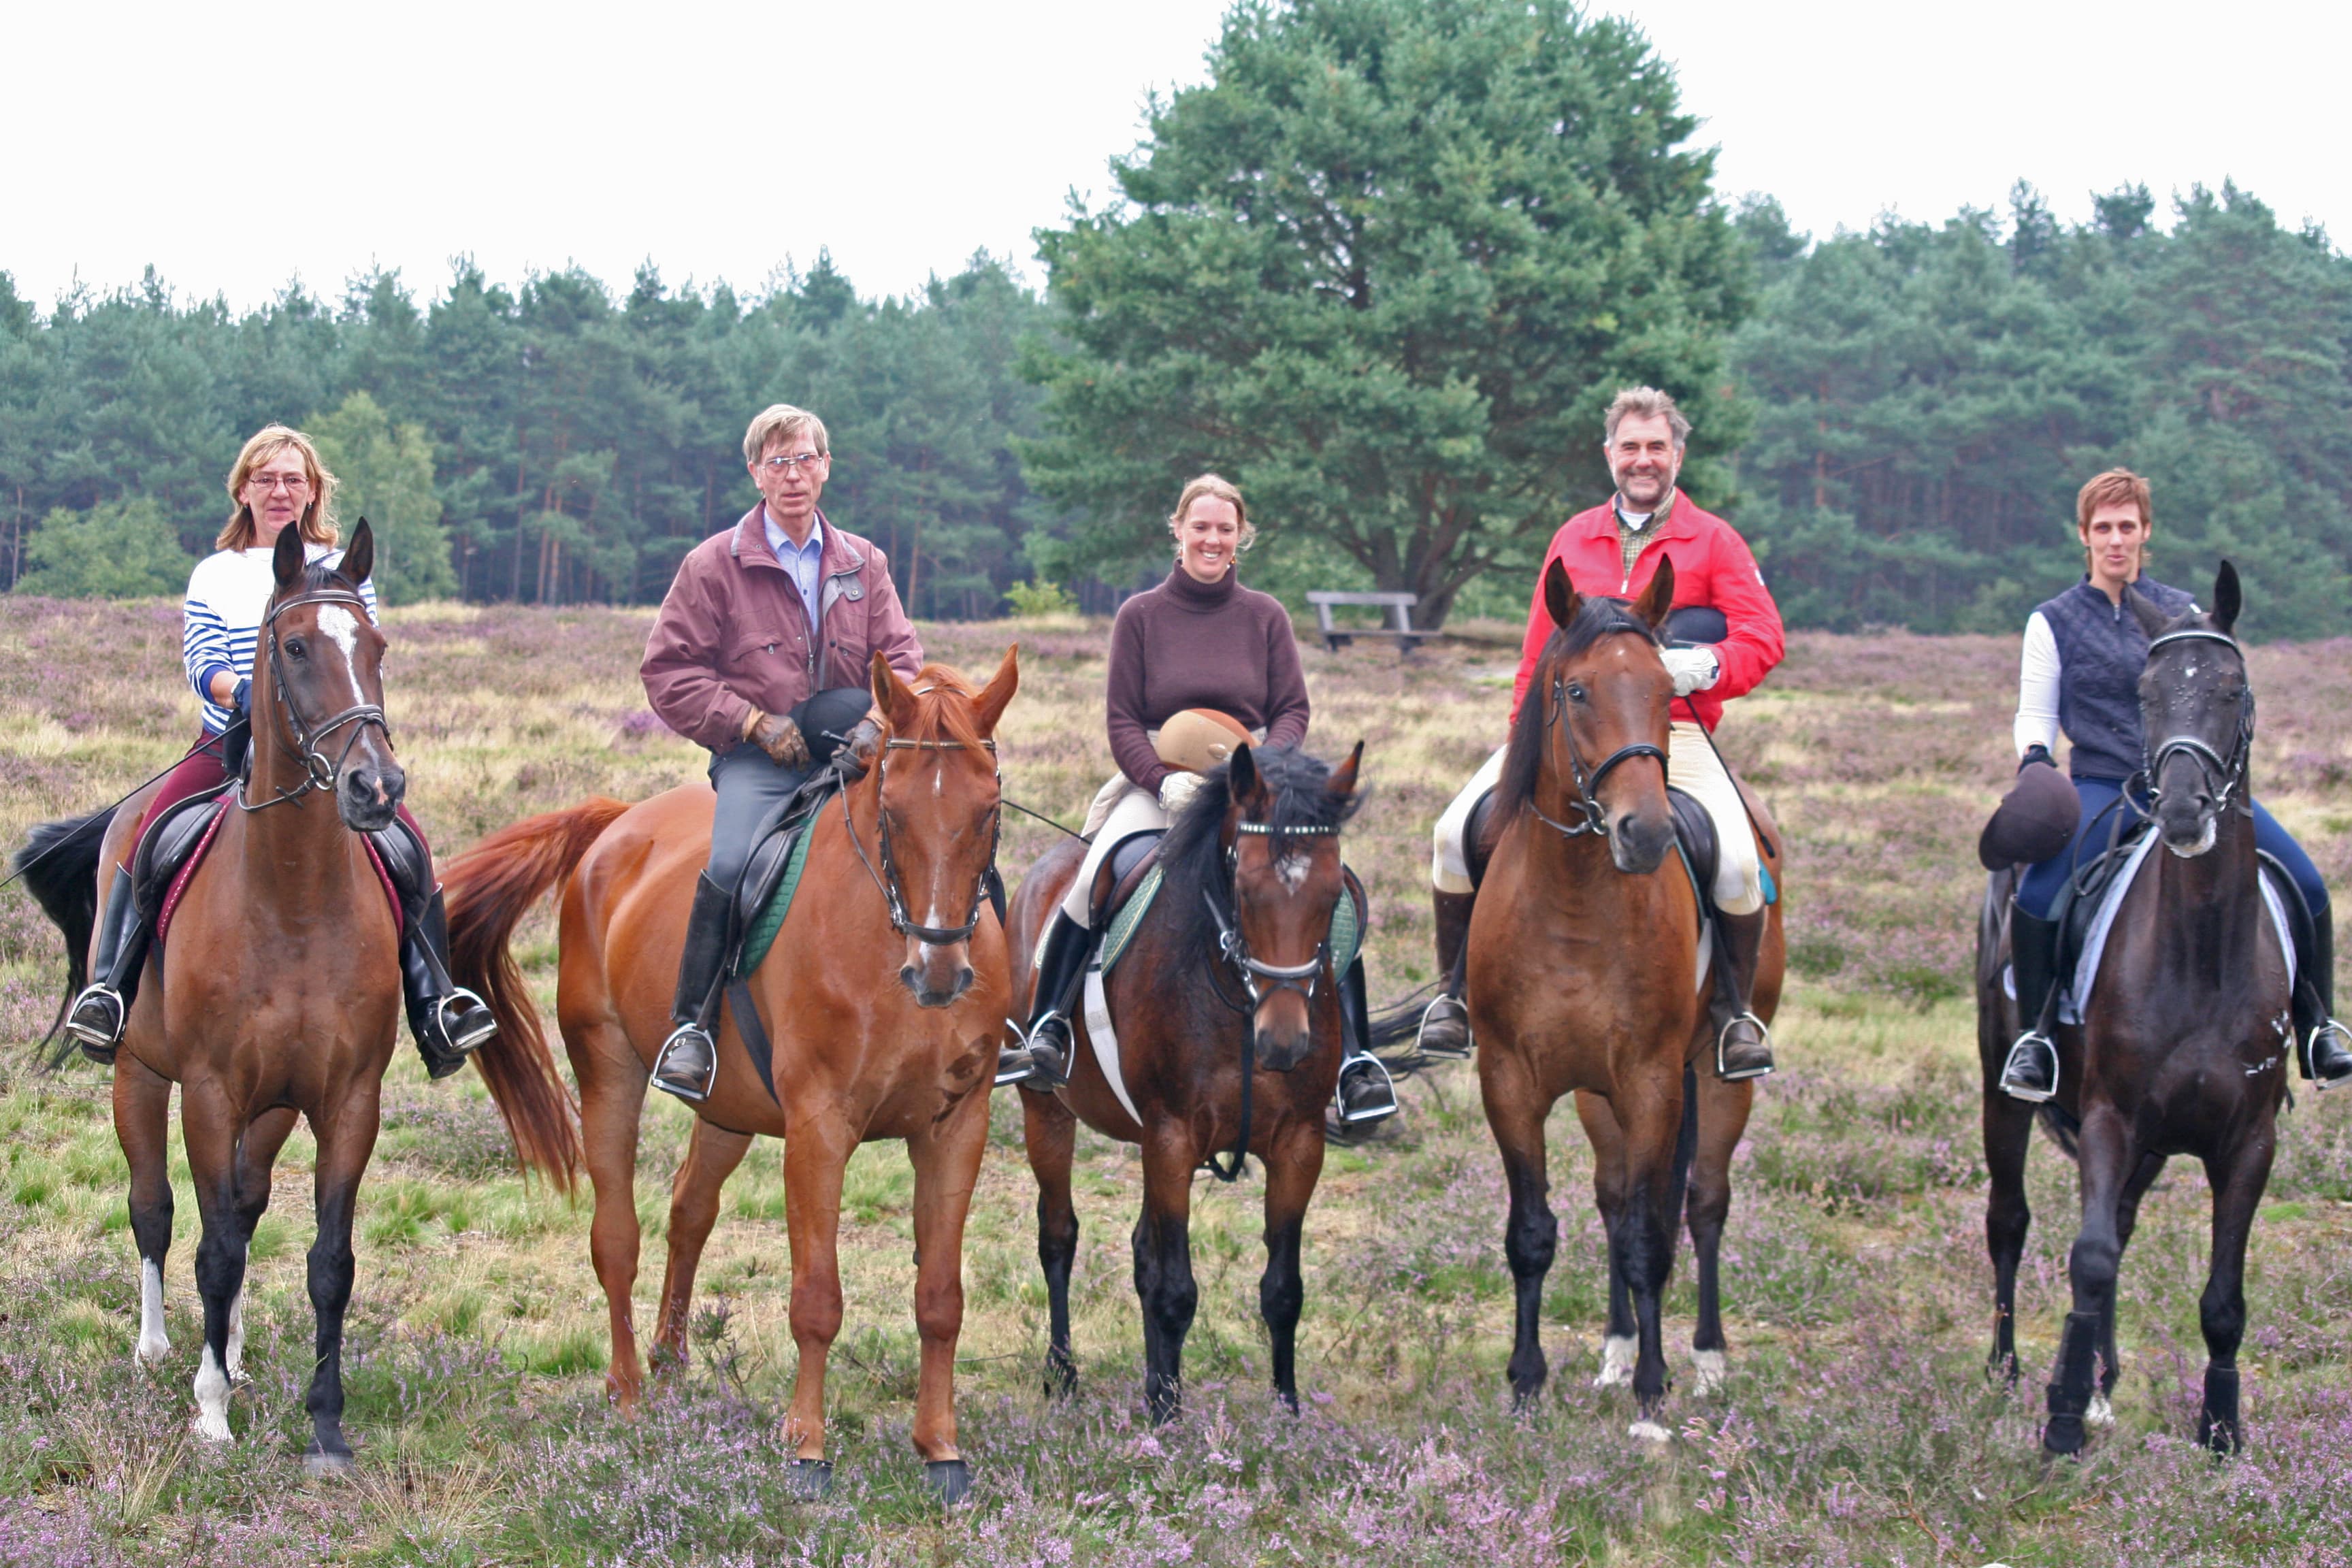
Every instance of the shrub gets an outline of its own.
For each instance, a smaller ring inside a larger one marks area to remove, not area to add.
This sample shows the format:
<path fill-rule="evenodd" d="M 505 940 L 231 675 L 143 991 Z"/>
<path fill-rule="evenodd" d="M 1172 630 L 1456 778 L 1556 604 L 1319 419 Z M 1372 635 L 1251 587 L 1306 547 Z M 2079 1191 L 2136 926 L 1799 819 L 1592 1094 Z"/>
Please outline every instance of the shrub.
<path fill-rule="evenodd" d="M 30 567 L 14 586 L 16 592 L 62 598 L 133 598 L 181 593 L 194 563 L 153 500 L 142 496 L 103 503 L 84 513 L 60 508 L 50 511 L 25 545 Z"/>
<path fill-rule="evenodd" d="M 1020 618 L 1032 619 L 1076 614 L 1078 607 L 1076 600 L 1060 585 L 1050 581 L 1034 580 L 1013 584 L 1005 595 L 1013 615 Z"/>

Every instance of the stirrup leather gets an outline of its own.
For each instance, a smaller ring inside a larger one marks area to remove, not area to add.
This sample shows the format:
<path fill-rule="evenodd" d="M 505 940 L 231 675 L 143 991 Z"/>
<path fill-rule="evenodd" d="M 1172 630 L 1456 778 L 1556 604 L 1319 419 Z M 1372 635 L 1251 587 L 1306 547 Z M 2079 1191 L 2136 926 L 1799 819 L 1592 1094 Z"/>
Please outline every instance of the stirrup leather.
<path fill-rule="evenodd" d="M 1400 1109 L 1393 1085 L 1393 1079 L 1379 1058 L 1366 1053 L 1348 1058 L 1342 1061 L 1339 1084 L 1335 1089 L 1335 1104 L 1339 1122 L 1349 1126 L 1367 1125 L 1397 1114 Z M 1384 1100 L 1360 1110 L 1349 1109 L 1345 1091 L 1351 1075 L 1360 1076 L 1368 1072 L 1373 1075 L 1384 1092 Z"/>
<path fill-rule="evenodd" d="M 120 1044 L 128 1014 L 121 995 L 115 988 L 97 983 L 87 985 L 76 998 L 65 1025 L 65 1031 L 85 1048 L 111 1053 Z M 104 1005 L 111 1018 L 107 1026 L 83 1020 L 82 1012 L 94 1005 Z"/>
<path fill-rule="evenodd" d="M 1436 1059 L 1467 1060 L 1475 1043 L 1472 1038 L 1466 1006 L 1463 1001 L 1442 991 L 1431 999 L 1421 1017 L 1416 1032 L 1414 1048 L 1417 1053 Z M 1433 1050 L 1427 1046 L 1427 1037 L 1433 1024 L 1451 1022 L 1458 1017 L 1465 1045 L 1459 1047 L 1446 1047 Z"/>
<path fill-rule="evenodd" d="M 1716 1070 L 1721 1081 L 1733 1082 L 1761 1078 L 1775 1070 L 1769 1059 L 1764 1066 L 1744 1068 L 1735 1073 L 1727 1068 L 1726 1047 L 1731 1030 L 1742 1022 L 1751 1024 L 1755 1028 L 1769 1059 L 1771 1049 L 1771 1039 L 1769 1028 L 1753 1011 L 1743 1010 L 1727 1021 L 1718 1031 L 1716 1045 Z"/>
<path fill-rule="evenodd" d="M 2053 1098 L 2059 1085 L 2060 1063 L 2053 1040 L 2037 1029 L 2030 1029 L 2017 1038 L 2005 1059 L 1998 1087 L 2010 1097 L 2031 1103 L 2042 1103 Z M 2035 1084 L 2022 1076 L 2035 1067 L 2037 1056 L 2047 1060 L 2047 1088 Z"/>
<path fill-rule="evenodd" d="M 715 1086 L 718 1066 L 716 1042 L 711 1034 L 694 1022 L 679 1025 L 665 1040 L 656 1057 L 652 1077 L 654 1083 L 667 1092 L 694 1104 L 706 1100 Z M 698 1042 L 704 1047 L 709 1065 L 698 1085 L 689 1080 L 666 1076 L 665 1068 L 674 1052 L 682 1046 Z"/>
<path fill-rule="evenodd" d="M 2333 1038 L 2339 1051 L 2352 1051 L 2352 1031 L 2332 1017 L 2325 1017 L 2311 1032 L 2304 1044 L 2304 1068 L 2305 1076 L 2319 1092 L 2352 1085 L 2352 1070 L 2329 1077 L 2320 1077 L 2316 1070 L 2322 1040 Z"/>

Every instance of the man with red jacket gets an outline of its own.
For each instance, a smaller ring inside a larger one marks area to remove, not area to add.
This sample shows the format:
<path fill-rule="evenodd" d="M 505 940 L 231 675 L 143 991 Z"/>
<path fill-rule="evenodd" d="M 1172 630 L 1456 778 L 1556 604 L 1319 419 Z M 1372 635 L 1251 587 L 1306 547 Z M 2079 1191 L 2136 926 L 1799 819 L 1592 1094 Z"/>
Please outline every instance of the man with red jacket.
<path fill-rule="evenodd" d="M 1769 1033 L 1748 1005 L 1767 918 L 1762 860 L 1738 790 L 1701 731 L 1716 727 L 1726 701 L 1755 688 L 1784 656 L 1782 621 L 1748 548 L 1728 523 L 1697 508 L 1675 486 L 1690 426 L 1669 395 L 1641 386 L 1620 392 L 1606 413 L 1604 450 L 1617 490 L 1610 501 L 1570 518 L 1556 533 L 1538 573 L 1512 699 L 1514 722 L 1542 649 L 1554 630 L 1539 585 L 1552 561 L 1560 561 L 1579 595 L 1632 598 L 1646 588 L 1663 558 L 1675 565 L 1674 607 L 1702 606 L 1720 612 L 1727 629 L 1718 641 L 1663 650 L 1681 717 L 1673 725 L 1668 782 L 1701 803 L 1713 821 L 1721 851 L 1711 895 L 1718 918 L 1714 1011 L 1719 1073 L 1726 1080 L 1759 1077 L 1773 1069 Z M 1433 872 L 1437 954 L 1442 990 L 1423 1016 L 1421 1046 L 1437 1054 L 1463 1055 L 1469 1047 L 1467 1013 L 1454 987 L 1475 897 L 1465 841 L 1475 807 L 1499 779 L 1504 752 L 1498 748 L 1442 816 L 1435 828 Z"/>
<path fill-rule="evenodd" d="M 656 1086 L 691 1102 L 706 1099 L 717 1068 L 712 1029 L 720 998 L 736 888 L 762 824 L 867 716 L 871 658 L 879 651 L 902 679 L 913 680 L 924 659 L 879 548 L 831 524 L 816 505 L 831 464 L 826 432 L 814 414 L 777 404 L 754 417 L 743 440 L 747 467 L 763 499 L 730 530 L 703 542 L 684 558 L 649 636 L 640 674 L 653 709 L 672 729 L 712 751 L 709 775 L 717 794 L 710 860 L 696 889 L 673 1015 L 677 1026 L 656 1059 Z"/>

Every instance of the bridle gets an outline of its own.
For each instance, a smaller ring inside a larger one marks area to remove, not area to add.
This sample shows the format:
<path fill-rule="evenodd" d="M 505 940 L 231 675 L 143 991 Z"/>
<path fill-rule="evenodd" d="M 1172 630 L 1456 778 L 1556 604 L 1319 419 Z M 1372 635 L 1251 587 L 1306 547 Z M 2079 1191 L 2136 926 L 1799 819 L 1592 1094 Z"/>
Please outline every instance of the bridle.
<path fill-rule="evenodd" d="M 288 610 L 310 605 L 341 605 L 350 606 L 364 618 L 369 614 L 365 600 L 354 590 L 324 588 L 273 602 L 263 622 L 276 705 L 282 707 L 295 743 L 288 745 L 283 734 L 273 727 L 272 737 L 280 748 L 303 764 L 306 777 L 292 791 L 281 789 L 257 805 L 247 804 L 240 788 L 238 806 L 248 814 L 299 799 L 314 790 L 330 795 L 335 793 L 337 777 L 362 731 L 371 725 L 383 731 L 387 746 L 392 742 L 388 721 L 381 704 L 362 702 L 343 710 L 314 726 L 300 712 L 286 678 L 277 626 L 278 617 Z M 330 761 L 322 746 L 338 730 L 349 729 L 338 755 Z"/>
<path fill-rule="evenodd" d="M 972 887 L 970 919 L 956 928 L 940 928 L 917 924 L 908 914 L 892 852 L 891 815 L 886 795 L 889 753 L 894 751 L 969 751 L 974 743 L 950 740 L 884 740 L 877 764 L 877 869 L 874 859 L 868 859 L 849 811 L 848 790 L 842 791 L 844 825 L 861 862 L 883 895 L 894 931 L 931 946 L 946 946 L 967 940 L 978 927 L 985 898 L 986 878 L 1001 841 L 1003 816 L 1001 792 L 1002 768 L 993 739 L 976 742 L 991 754 L 1001 798 L 991 812 L 991 843 Z"/>
<path fill-rule="evenodd" d="M 1297 965 L 1268 964 L 1252 955 L 1236 913 L 1230 921 L 1212 889 L 1202 889 L 1203 900 L 1217 929 L 1220 955 L 1236 971 L 1250 1002 L 1247 1007 L 1235 1006 L 1217 988 L 1220 998 L 1240 1012 L 1254 1012 L 1268 994 L 1292 990 L 1311 1005 L 1320 977 L 1331 957 L 1328 924 L 1310 960 Z M 1338 837 L 1341 830 L 1338 825 L 1278 827 L 1266 823 L 1244 821 L 1235 825 L 1236 839 L 1224 851 L 1227 889 L 1233 889 L 1238 861 L 1239 836 L 1265 837 Z M 1340 897 L 1350 897 L 1343 883 Z M 1272 982 L 1261 987 L 1259 981 Z"/>
<path fill-rule="evenodd" d="M 1597 790 L 1611 773 L 1621 764 L 1641 757 L 1657 758 L 1663 770 L 1668 762 L 1665 750 L 1650 742 L 1634 742 L 1620 747 L 1589 773 L 1583 763 L 1565 707 L 1566 670 L 1555 670 L 1551 689 L 1551 707 L 1546 717 L 1547 727 L 1557 724 L 1565 743 L 1576 792 L 1574 805 L 1582 821 L 1572 826 L 1551 818 L 1530 800 L 1529 808 L 1538 818 L 1567 839 L 1593 834 L 1605 839 L 1610 836 L 1605 809 L 1597 797 Z"/>
<path fill-rule="evenodd" d="M 2232 798 L 2245 784 L 2253 730 L 2253 697 L 2250 685 L 2242 688 L 2236 731 L 2230 753 L 2226 757 L 2200 737 L 2184 733 L 2171 736 L 2144 755 L 2143 768 L 2151 804 L 2161 800 L 2160 779 L 2166 765 L 2174 755 L 2187 755 L 2198 764 L 2201 781 L 2212 789 L 2216 815 L 2230 809 Z M 2149 643 L 2148 657 L 2153 659 L 2158 650 L 2172 644 L 2200 641 L 2218 643 L 2238 652 L 2242 668 L 2243 654 L 2232 637 L 2218 631 L 2191 627 L 2161 635 Z"/>

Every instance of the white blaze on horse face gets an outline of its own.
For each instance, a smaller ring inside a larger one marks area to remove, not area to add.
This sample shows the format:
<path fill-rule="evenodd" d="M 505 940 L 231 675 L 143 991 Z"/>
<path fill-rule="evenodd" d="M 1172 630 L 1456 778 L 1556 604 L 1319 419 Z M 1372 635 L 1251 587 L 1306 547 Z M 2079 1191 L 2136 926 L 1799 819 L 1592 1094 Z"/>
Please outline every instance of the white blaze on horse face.
<path fill-rule="evenodd" d="M 141 1330 L 134 1352 L 135 1361 L 143 1365 L 153 1365 L 168 1354 L 170 1347 L 164 1326 L 163 1282 L 160 1265 L 152 1259 L 142 1259 L 141 1266 Z"/>
<path fill-rule="evenodd" d="M 224 1442 L 231 1440 L 232 1435 L 227 1417 L 229 1382 L 207 1341 L 204 1349 L 201 1364 L 194 1386 L 198 1410 L 194 1425 L 196 1435 L 208 1441 Z"/>
<path fill-rule="evenodd" d="M 1286 890 L 1295 893 L 1303 886 L 1312 869 L 1310 858 L 1305 854 L 1294 853 L 1282 856 L 1275 863 L 1276 873 Z"/>
<path fill-rule="evenodd" d="M 359 689 L 359 680 L 356 668 L 357 618 L 348 608 L 330 604 L 319 609 L 317 623 L 320 631 L 331 639 L 343 655 L 345 668 L 351 680 L 353 703 L 362 703 L 366 700 Z"/>

